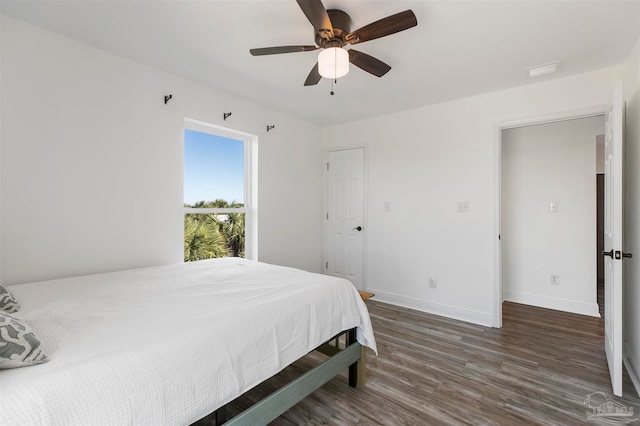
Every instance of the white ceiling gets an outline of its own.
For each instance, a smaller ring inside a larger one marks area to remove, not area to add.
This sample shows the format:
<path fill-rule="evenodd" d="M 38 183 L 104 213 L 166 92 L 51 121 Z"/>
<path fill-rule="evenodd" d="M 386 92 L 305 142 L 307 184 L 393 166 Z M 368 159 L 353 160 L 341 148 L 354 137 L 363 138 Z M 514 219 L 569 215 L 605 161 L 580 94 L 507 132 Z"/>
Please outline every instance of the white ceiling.
<path fill-rule="evenodd" d="M 540 81 L 551 78 L 558 78 L 624 62 L 638 37 L 640 13 L 638 0 L 580 1 L 576 0 L 434 1 L 324 0 L 325 7 L 342 9 L 351 15 L 354 29 L 399 11 L 411 8 L 417 16 L 418 26 L 403 32 L 357 45 L 357 49 L 376 57 L 392 66 L 392 70 L 382 78 L 377 78 L 355 67 L 336 84 L 336 96 L 329 96 L 330 81 L 323 79 L 317 86 L 304 87 L 303 82 L 316 61 L 317 51 L 257 57 L 249 55 L 249 48 L 313 43 L 314 30 L 294 0 L 209 0 L 205 1 L 179 0 L 0 0 L 0 12 L 112 52 L 193 80 L 320 125 L 339 123 Z M 559 73 L 531 80 L 526 75 L 526 67 L 562 60 Z"/>

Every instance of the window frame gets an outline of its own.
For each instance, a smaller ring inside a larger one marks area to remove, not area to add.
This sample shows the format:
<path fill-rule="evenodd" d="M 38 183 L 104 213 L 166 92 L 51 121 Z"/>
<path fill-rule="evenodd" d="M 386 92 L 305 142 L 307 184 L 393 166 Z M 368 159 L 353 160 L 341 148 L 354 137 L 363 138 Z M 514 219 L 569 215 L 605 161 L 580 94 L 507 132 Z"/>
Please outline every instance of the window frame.
<path fill-rule="evenodd" d="M 245 259 L 258 260 L 258 152 L 258 136 L 196 120 L 185 118 L 182 141 L 183 165 L 182 181 L 183 192 L 182 197 L 183 215 L 192 214 L 216 214 L 245 213 Z M 191 130 L 216 136 L 242 141 L 244 145 L 244 207 L 230 208 L 202 208 L 184 207 L 184 130 Z"/>

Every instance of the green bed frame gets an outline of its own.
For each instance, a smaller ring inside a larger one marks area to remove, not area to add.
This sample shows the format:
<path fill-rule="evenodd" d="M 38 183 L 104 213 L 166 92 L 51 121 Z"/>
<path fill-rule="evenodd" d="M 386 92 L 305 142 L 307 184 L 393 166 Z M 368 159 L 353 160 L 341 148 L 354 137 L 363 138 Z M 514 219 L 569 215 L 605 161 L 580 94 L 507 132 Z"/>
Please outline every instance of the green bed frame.
<path fill-rule="evenodd" d="M 265 426 L 344 370 L 349 368 L 349 385 L 353 387 L 364 387 L 365 357 L 364 347 L 355 340 L 355 328 L 344 332 L 335 337 L 331 341 L 336 343 L 326 343 L 320 346 L 316 350 L 329 356 L 327 360 L 289 383 L 244 411 L 226 421 L 226 412 L 225 407 L 220 407 L 213 415 L 215 425 L 234 426 Z M 340 348 L 338 343 L 341 335 L 346 335 L 345 348 Z"/>

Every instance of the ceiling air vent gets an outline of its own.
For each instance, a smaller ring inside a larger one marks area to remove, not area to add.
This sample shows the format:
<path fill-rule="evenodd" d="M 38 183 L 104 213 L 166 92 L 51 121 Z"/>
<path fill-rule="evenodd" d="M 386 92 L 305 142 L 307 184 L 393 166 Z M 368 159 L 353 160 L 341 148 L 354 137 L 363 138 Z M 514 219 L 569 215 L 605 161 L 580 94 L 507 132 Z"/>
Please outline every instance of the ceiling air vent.
<path fill-rule="evenodd" d="M 559 69 L 560 61 L 556 62 L 535 66 L 527 69 L 528 76 L 531 78 L 534 78 L 553 73 Z"/>

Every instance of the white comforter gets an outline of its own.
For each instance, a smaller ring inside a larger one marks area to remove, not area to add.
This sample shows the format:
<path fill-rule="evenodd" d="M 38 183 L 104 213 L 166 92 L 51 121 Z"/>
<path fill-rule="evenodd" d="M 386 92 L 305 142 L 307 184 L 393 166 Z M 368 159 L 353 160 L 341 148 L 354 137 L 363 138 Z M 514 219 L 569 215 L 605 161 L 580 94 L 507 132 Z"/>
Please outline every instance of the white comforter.
<path fill-rule="evenodd" d="M 12 286 L 11 290 L 23 307 L 16 315 L 28 322 L 43 342 L 43 348 L 50 358 L 49 363 L 10 370 L 0 370 L 0 425 L 109 425 L 132 424 L 174 425 L 194 422 L 261 382 L 343 330 L 357 327 L 357 337 L 360 344 L 376 349 L 368 312 L 354 287 L 346 280 L 235 258 L 229 258 L 79 277 Z"/>

